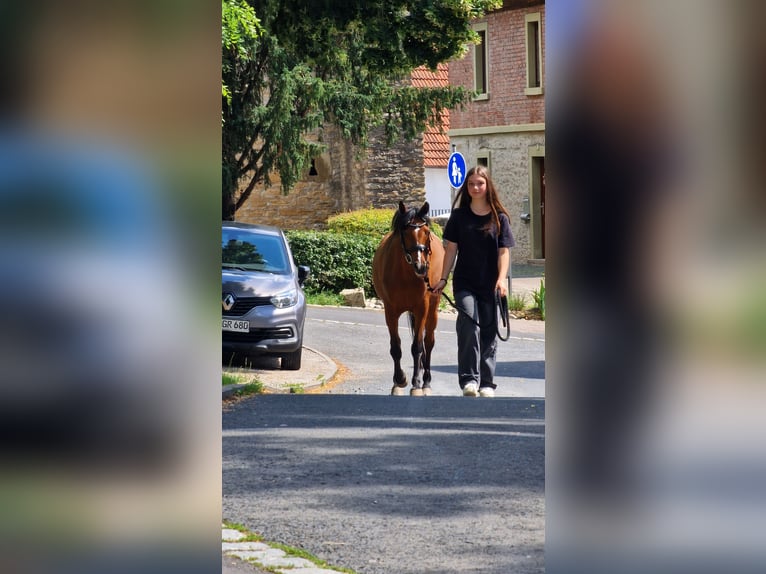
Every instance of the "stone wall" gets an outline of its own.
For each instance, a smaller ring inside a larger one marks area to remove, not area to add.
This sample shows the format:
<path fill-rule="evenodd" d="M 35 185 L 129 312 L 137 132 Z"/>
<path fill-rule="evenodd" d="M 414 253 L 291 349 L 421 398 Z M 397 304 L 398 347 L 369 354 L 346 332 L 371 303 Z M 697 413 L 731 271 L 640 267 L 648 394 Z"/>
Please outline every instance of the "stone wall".
<path fill-rule="evenodd" d="M 420 205 L 425 201 L 425 179 L 423 161 L 422 140 L 398 143 L 391 147 L 387 147 L 382 130 L 377 130 L 371 135 L 369 148 L 362 158 L 357 155 L 357 148 L 342 138 L 336 129 L 325 126 L 320 137 L 327 147 L 326 153 L 315 160 L 316 175 L 307 174 L 287 195 L 281 192 L 278 175 L 274 174 L 271 187 L 257 186 L 246 203 L 236 212 L 237 221 L 275 225 L 287 229 L 325 229 L 328 216 L 371 207 L 395 209 L 399 200 Z"/>
<path fill-rule="evenodd" d="M 531 229 L 530 224 L 520 220 L 523 199 L 531 197 L 530 162 L 529 149 L 535 146 L 544 146 L 544 132 L 524 132 L 522 133 L 503 133 L 475 136 L 453 137 L 452 141 L 464 157 L 468 168 L 477 165 L 477 158 L 491 150 L 489 171 L 502 203 L 511 215 L 510 221 L 516 244 L 512 251 L 514 261 L 533 259 Z"/>
<path fill-rule="evenodd" d="M 368 167 L 366 175 L 366 187 L 371 206 L 375 208 L 396 208 L 400 199 L 408 205 L 421 205 L 425 200 L 425 174 L 422 138 L 412 142 L 400 142 L 392 147 L 387 147 L 380 131 L 368 153 Z"/>

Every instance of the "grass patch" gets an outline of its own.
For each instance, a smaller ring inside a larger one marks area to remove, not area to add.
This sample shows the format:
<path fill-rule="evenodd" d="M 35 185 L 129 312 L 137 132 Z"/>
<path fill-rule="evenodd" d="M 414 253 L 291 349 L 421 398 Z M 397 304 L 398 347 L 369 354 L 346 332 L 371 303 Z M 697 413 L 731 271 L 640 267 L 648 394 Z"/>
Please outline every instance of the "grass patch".
<path fill-rule="evenodd" d="M 534 303 L 534 307 L 540 311 L 541 316 L 542 320 L 545 320 L 545 285 L 543 280 L 540 280 L 540 289 L 533 290 L 532 295 Z"/>
<path fill-rule="evenodd" d="M 340 294 L 323 291 L 324 292 L 311 293 L 307 292 L 305 293 L 307 301 L 310 304 L 316 305 L 337 306 L 342 306 L 344 303 L 344 299 Z"/>
<path fill-rule="evenodd" d="M 319 568 L 328 569 L 348 574 L 356 574 L 355 571 L 347 568 L 334 566 L 312 555 L 304 550 L 292 547 L 279 543 L 264 541 L 262 536 L 252 532 L 244 526 L 240 524 L 224 520 L 223 524 L 225 528 L 237 530 L 246 537 L 240 541 L 247 542 L 260 542 L 266 544 L 271 547 L 282 550 L 286 555 L 294 557 L 302 558 L 311 562 Z M 285 568 L 274 569 L 261 565 L 260 566 L 268 571 L 278 573 L 284 570 Z"/>
<path fill-rule="evenodd" d="M 326 562 L 301 549 L 294 548 L 280 543 L 268 543 L 269 546 L 283 550 L 287 555 L 305 559 L 313 563 L 323 569 L 329 569 L 348 574 L 357 574 L 354 570 L 342 567 L 333 566 Z"/>
<path fill-rule="evenodd" d="M 522 294 L 515 294 L 511 293 L 508 299 L 508 304 L 509 310 L 514 311 L 523 311 L 526 307 L 526 297 Z"/>
<path fill-rule="evenodd" d="M 304 385 L 300 383 L 294 383 L 288 385 L 289 393 L 292 394 L 304 394 L 305 392 Z"/>
<path fill-rule="evenodd" d="M 262 382 L 252 375 L 232 373 L 222 373 L 222 386 L 237 385 L 241 385 L 234 391 L 233 395 L 239 397 L 257 394 L 262 394 L 264 391 L 264 386 Z"/>
<path fill-rule="evenodd" d="M 259 535 L 250 531 L 244 526 L 238 523 L 234 523 L 229 521 L 224 520 L 223 523 L 224 527 L 228 529 L 236 530 L 243 534 L 246 538 L 241 539 L 240 542 L 263 542 L 263 538 Z"/>
<path fill-rule="evenodd" d="M 257 380 L 253 381 L 245 384 L 235 390 L 234 394 L 239 397 L 248 395 L 261 394 L 263 393 L 264 387 L 262 382 Z"/>
<path fill-rule="evenodd" d="M 244 382 L 241 376 L 228 373 L 222 373 L 222 386 L 225 386 L 237 384 Z"/>

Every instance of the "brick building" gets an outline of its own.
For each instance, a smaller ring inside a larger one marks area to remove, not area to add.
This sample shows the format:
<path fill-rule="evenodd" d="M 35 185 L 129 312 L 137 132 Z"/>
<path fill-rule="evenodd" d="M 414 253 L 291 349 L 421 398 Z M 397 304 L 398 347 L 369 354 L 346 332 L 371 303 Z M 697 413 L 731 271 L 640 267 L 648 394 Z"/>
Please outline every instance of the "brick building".
<path fill-rule="evenodd" d="M 453 85 L 463 85 L 479 93 L 464 109 L 450 111 L 449 142 L 464 156 L 468 168 L 479 163 L 487 166 L 500 194 L 501 200 L 511 215 L 511 225 L 517 244 L 512 253 L 514 262 L 545 259 L 545 192 L 544 177 L 545 169 L 544 44 L 545 8 L 544 1 L 505 0 L 501 8 L 474 22 L 474 27 L 483 41 L 471 48 L 463 59 L 449 63 L 449 82 Z"/>

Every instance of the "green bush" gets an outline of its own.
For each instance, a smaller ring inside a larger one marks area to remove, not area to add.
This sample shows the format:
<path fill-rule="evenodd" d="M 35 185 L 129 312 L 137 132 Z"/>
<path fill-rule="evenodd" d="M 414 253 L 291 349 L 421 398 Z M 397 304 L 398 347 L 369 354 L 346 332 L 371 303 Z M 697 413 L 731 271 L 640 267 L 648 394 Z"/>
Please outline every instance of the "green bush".
<path fill-rule="evenodd" d="M 327 221 L 328 230 L 339 233 L 352 233 L 368 235 L 375 237 L 379 240 L 390 231 L 392 222 L 396 209 L 374 209 L 370 208 L 331 216 Z M 434 234 L 441 239 L 443 235 L 443 231 L 440 225 L 432 220 L 430 227 Z"/>
<path fill-rule="evenodd" d="M 534 303 L 535 308 L 539 309 L 541 314 L 541 318 L 545 321 L 545 285 L 542 279 L 540 283 L 540 288 L 532 291 L 532 295 Z"/>
<path fill-rule="evenodd" d="M 509 310 L 514 311 L 523 311 L 526 307 L 526 299 L 524 295 L 515 293 L 510 293 L 508 299 L 508 304 Z"/>
<path fill-rule="evenodd" d="M 307 293 L 316 294 L 324 292 L 337 293 L 344 289 L 363 287 L 366 296 L 373 296 L 375 292 L 372 282 L 372 261 L 375 251 L 384 235 L 390 231 L 395 209 L 366 209 L 335 215 L 328 219 L 328 231 L 309 231 L 285 230 L 296 264 L 309 266 L 312 272 L 303 286 Z M 442 228 L 436 223 L 432 221 L 430 228 L 438 238 L 442 239 Z"/>
<path fill-rule="evenodd" d="M 381 238 L 370 235 L 321 231 L 285 231 L 295 262 L 300 265 L 308 265 L 311 269 L 310 275 L 304 285 L 306 291 L 312 293 L 327 291 L 338 294 L 342 289 L 362 287 L 367 297 L 375 292 L 372 283 L 372 259 Z"/>
<path fill-rule="evenodd" d="M 327 223 L 327 227 L 328 231 L 339 233 L 347 233 L 369 235 L 381 239 L 390 229 L 394 213 L 394 209 L 367 209 L 352 212 L 342 213 L 328 218 Z"/>

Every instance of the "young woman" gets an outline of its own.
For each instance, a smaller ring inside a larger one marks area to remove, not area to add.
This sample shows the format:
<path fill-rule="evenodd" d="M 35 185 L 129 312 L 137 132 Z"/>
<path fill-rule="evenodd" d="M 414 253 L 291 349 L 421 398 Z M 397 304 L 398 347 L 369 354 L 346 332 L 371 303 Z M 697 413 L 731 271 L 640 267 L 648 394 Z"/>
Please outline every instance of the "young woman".
<path fill-rule="evenodd" d="M 507 295 L 507 278 L 510 262 L 510 249 L 515 243 L 511 230 L 508 212 L 501 203 L 494 185 L 485 167 L 477 165 L 468 171 L 466 178 L 455 199 L 452 212 L 444 230 L 445 251 L 442 277 L 434 288 L 440 294 L 446 285 L 449 274 L 457 258 L 453 279 L 455 303 L 463 312 L 458 312 L 456 328 L 458 343 L 458 366 L 459 384 L 464 396 L 493 397 L 496 386 L 494 381 L 497 341 L 497 315 L 495 309 L 495 293 L 498 288 L 503 296 Z"/>

